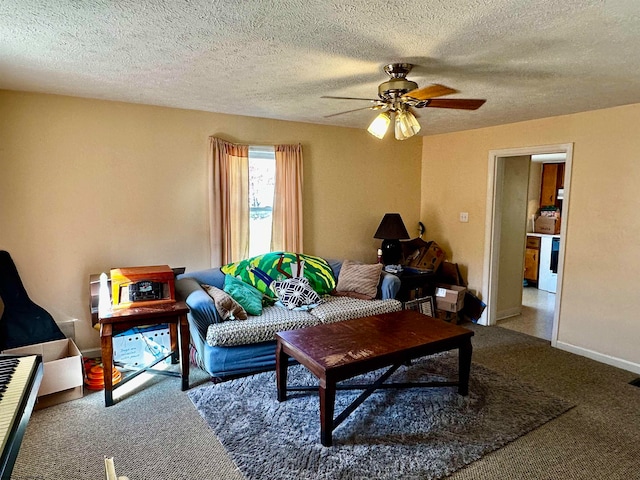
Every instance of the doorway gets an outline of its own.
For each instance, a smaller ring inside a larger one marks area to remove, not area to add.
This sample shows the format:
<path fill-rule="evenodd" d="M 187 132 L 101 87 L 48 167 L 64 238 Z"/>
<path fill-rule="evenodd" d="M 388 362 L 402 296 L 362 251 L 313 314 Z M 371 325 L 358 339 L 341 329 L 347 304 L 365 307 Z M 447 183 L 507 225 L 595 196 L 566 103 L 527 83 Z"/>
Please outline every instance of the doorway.
<path fill-rule="evenodd" d="M 520 242 L 521 249 L 524 243 L 524 216 L 522 236 L 514 240 L 503 232 L 504 227 L 510 220 L 502 216 L 514 215 L 502 207 L 512 203 L 513 187 L 508 184 L 510 176 L 505 177 L 505 166 L 510 159 L 539 155 L 560 153 L 565 155 L 564 194 L 561 210 L 561 224 L 557 271 L 557 288 L 554 301 L 553 318 L 551 329 L 551 343 L 554 347 L 557 342 L 562 294 L 562 284 L 567 220 L 569 211 L 570 177 L 572 161 L 572 144 L 551 145 L 490 151 L 489 156 L 487 194 L 487 210 L 485 228 L 485 249 L 483 273 L 483 298 L 487 299 L 487 307 L 479 323 L 486 325 L 496 325 L 498 317 L 498 301 L 501 288 L 513 287 L 513 282 L 504 282 L 500 282 L 501 261 L 514 243 Z M 522 271 L 522 267 L 516 265 L 516 269 Z M 503 263 L 503 273 L 507 274 Z"/>

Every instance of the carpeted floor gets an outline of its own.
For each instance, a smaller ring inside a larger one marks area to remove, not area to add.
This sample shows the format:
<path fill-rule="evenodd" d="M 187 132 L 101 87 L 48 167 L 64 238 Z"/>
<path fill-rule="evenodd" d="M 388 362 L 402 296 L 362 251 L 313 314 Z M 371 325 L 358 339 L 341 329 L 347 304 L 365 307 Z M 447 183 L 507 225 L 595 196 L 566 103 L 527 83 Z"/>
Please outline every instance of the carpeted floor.
<path fill-rule="evenodd" d="M 638 375 L 552 348 L 544 341 L 502 328 L 465 325 L 475 331 L 473 362 L 518 379 L 577 405 L 566 413 L 452 474 L 449 478 L 454 480 L 499 479 L 537 480 L 542 479 L 582 480 L 605 479 L 640 479 L 640 388 L 628 384 Z M 39 479 L 92 480 L 103 478 L 103 455 L 114 456 L 118 474 L 128 476 L 132 480 L 171 479 L 240 480 L 244 478 L 194 407 L 186 393 L 180 391 L 179 378 L 154 377 L 147 386 L 112 407 L 105 408 L 101 392 L 87 394 L 84 398 L 35 412 L 32 416 L 14 470 L 15 480 Z M 191 376 L 192 384 L 204 381 L 206 375 L 194 369 Z"/>
<path fill-rule="evenodd" d="M 473 364 L 468 397 L 460 397 L 455 387 L 378 390 L 361 405 L 333 433 L 333 447 L 327 448 L 320 444 L 318 392 L 291 392 L 286 402 L 278 402 L 275 395 L 275 373 L 270 372 L 193 390 L 188 395 L 242 472 L 250 479 L 277 478 L 281 480 L 314 479 L 440 479 L 565 412 L 571 407 L 569 403 L 515 379 Z M 408 368 L 403 365 L 388 382 L 446 381 L 457 379 L 458 354 L 446 354 L 420 359 Z M 289 385 L 317 385 L 317 380 L 303 366 L 289 368 Z M 336 414 L 342 412 L 362 391 L 342 390 L 336 395 Z M 343 382 L 372 384 L 385 369 Z"/>

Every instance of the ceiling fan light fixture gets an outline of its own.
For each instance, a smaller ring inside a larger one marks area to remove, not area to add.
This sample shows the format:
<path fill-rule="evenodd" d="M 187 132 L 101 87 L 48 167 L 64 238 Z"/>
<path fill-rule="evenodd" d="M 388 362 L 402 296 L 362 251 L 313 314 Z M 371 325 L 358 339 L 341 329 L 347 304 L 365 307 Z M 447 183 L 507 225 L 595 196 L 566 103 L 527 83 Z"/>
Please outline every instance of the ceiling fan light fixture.
<path fill-rule="evenodd" d="M 421 127 L 416 118 L 410 110 L 402 110 L 397 113 L 395 123 L 395 137 L 399 140 L 403 140 L 411 137 L 419 132 Z"/>
<path fill-rule="evenodd" d="M 383 110 L 371 123 L 368 128 L 368 132 L 381 140 L 385 135 L 392 120 L 394 123 L 395 139 L 403 140 L 418 134 L 421 128 L 414 113 L 415 109 L 429 107 L 447 109 L 476 110 L 482 106 L 486 100 L 482 99 L 445 99 L 437 98 L 459 92 L 458 91 L 440 84 L 433 84 L 418 88 L 418 84 L 405 78 L 414 65 L 407 63 L 392 63 L 384 66 L 384 70 L 390 78 L 378 86 L 378 95 L 375 99 L 369 98 L 334 96 L 325 96 L 321 97 L 342 100 L 358 100 L 370 102 L 370 106 L 345 111 L 325 116 L 326 118 L 367 109 L 378 110 Z"/>
<path fill-rule="evenodd" d="M 391 121 L 390 115 L 388 111 L 384 111 L 377 115 L 371 123 L 367 129 L 369 133 L 380 139 L 384 137 Z"/>
<path fill-rule="evenodd" d="M 395 138 L 398 140 L 404 140 L 411 137 L 412 136 L 406 128 L 403 128 L 403 123 L 401 119 L 401 115 L 399 112 L 396 116 L 395 123 L 394 128 L 395 126 Z"/>

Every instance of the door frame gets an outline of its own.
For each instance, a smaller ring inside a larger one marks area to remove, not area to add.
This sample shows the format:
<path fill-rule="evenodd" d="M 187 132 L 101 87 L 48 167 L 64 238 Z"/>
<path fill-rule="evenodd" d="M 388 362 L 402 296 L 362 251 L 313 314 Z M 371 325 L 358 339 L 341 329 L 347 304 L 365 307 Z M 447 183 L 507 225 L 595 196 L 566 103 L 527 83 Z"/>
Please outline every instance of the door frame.
<path fill-rule="evenodd" d="M 499 174 L 499 164 L 509 157 L 516 156 L 559 153 L 565 153 L 564 195 L 561 213 L 560 246 L 559 254 L 556 298 L 554 312 L 551 344 L 555 347 L 557 342 L 561 305 L 566 236 L 569 213 L 570 191 L 573 149 L 573 143 L 502 149 L 489 151 L 488 160 L 487 191 L 487 199 L 485 225 L 485 245 L 484 252 L 482 298 L 486 299 L 487 306 L 479 322 L 484 325 L 496 325 L 497 321 L 496 317 L 497 285 L 497 276 L 500 247 L 500 216 L 502 197 L 502 192 L 500 187 L 502 179 Z"/>

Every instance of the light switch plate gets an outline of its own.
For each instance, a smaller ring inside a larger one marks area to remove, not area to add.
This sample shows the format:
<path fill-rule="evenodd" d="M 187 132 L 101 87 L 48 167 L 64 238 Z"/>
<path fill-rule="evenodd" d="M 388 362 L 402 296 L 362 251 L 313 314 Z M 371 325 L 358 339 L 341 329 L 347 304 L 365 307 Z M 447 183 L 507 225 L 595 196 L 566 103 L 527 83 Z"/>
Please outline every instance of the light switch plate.
<path fill-rule="evenodd" d="M 469 216 L 468 212 L 460 212 L 459 216 L 459 220 L 460 222 L 467 223 L 469 220 Z"/>

